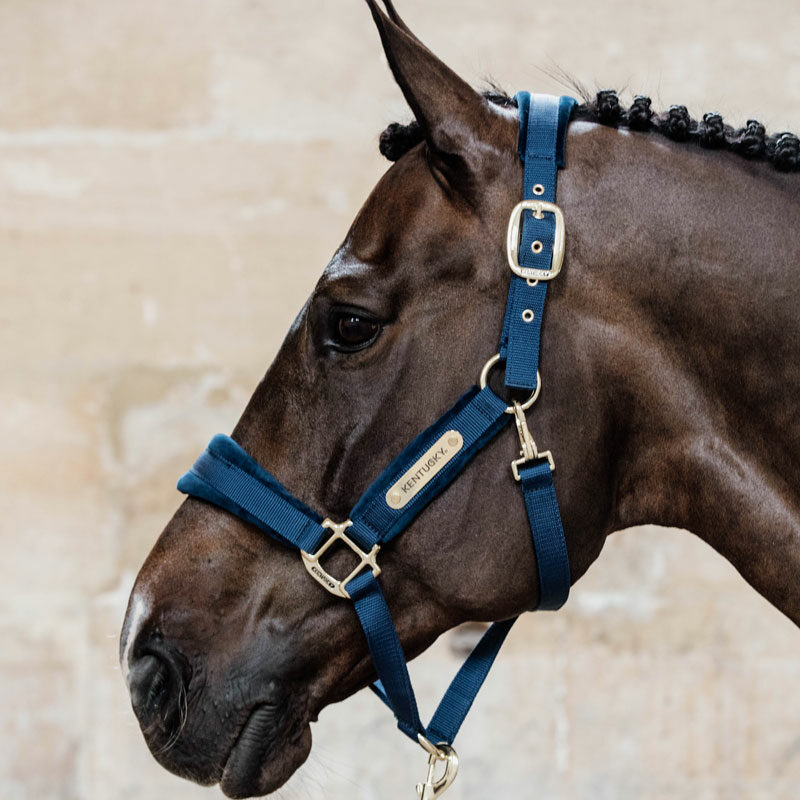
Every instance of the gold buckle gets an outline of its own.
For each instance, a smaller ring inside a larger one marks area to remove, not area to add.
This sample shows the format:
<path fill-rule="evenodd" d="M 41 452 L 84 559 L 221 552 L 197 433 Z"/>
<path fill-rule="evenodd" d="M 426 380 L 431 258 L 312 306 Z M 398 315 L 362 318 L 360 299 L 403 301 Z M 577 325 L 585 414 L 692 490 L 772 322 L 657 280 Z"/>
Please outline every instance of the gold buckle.
<path fill-rule="evenodd" d="M 523 406 L 515 400 L 513 410 L 517 431 L 521 445 L 520 458 L 514 460 L 511 464 L 513 476 L 518 483 L 520 480 L 519 467 L 527 462 L 543 458 L 547 458 L 551 471 L 555 471 L 555 466 L 553 457 L 550 451 L 545 451 L 539 452 L 530 432 L 528 428 Z"/>
<path fill-rule="evenodd" d="M 507 255 L 510 268 L 518 276 L 525 279 L 549 281 L 558 275 L 563 263 L 565 247 L 565 230 L 564 217 L 560 208 L 553 203 L 545 201 L 528 199 L 522 201 L 515 206 L 510 217 L 507 236 Z M 526 210 L 532 210 L 536 219 L 542 219 L 545 213 L 552 213 L 555 218 L 555 232 L 552 257 L 550 269 L 539 269 L 520 266 L 518 258 L 518 251 L 520 243 L 520 232 L 522 221 L 522 213 Z"/>
<path fill-rule="evenodd" d="M 458 769 L 458 757 L 456 751 L 449 745 L 442 743 L 435 745 L 422 734 L 418 733 L 418 742 L 429 755 L 427 776 L 425 782 L 416 784 L 418 800 L 433 800 L 443 793 L 452 783 L 456 776 Z M 435 768 L 440 761 L 444 763 L 445 771 L 439 779 L 435 779 Z"/>
<path fill-rule="evenodd" d="M 369 553 L 364 552 L 345 534 L 345 530 L 353 525 L 350 519 L 340 523 L 333 522 L 330 518 L 326 518 L 321 522 L 322 527 L 330 529 L 334 532 L 327 541 L 313 555 L 301 550 L 302 562 L 309 573 L 316 581 L 332 594 L 342 598 L 351 599 L 345 587 L 365 566 L 369 566 L 374 577 L 378 576 L 381 570 L 376 561 L 377 554 L 380 550 L 380 546 L 376 543 Z M 358 566 L 343 580 L 338 580 L 329 574 L 318 561 L 322 556 L 336 541 L 341 541 L 349 547 L 360 559 Z"/>

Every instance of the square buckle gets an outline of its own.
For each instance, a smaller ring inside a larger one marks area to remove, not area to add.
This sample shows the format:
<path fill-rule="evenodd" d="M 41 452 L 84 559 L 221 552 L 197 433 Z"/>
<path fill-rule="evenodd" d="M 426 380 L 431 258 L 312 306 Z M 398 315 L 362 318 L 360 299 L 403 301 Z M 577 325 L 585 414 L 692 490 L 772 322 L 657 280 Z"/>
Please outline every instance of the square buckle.
<path fill-rule="evenodd" d="M 507 236 L 507 255 L 510 268 L 519 278 L 548 281 L 558 275 L 563 263 L 565 247 L 565 227 L 563 214 L 560 208 L 553 203 L 545 201 L 528 199 L 522 201 L 515 206 L 510 217 Z M 539 269 L 521 266 L 518 259 L 518 253 L 520 242 L 520 232 L 522 224 L 522 215 L 525 210 L 532 210 L 536 219 L 542 219 L 545 213 L 553 213 L 555 220 L 555 232 L 552 256 L 550 269 Z"/>
<path fill-rule="evenodd" d="M 365 566 L 369 566 L 375 578 L 382 572 L 375 559 L 381 547 L 376 543 L 369 553 L 364 552 L 345 534 L 345 530 L 353 525 L 350 519 L 338 524 L 327 518 L 321 522 L 322 527 L 333 530 L 333 534 L 313 555 L 301 550 L 302 562 L 311 576 L 330 593 L 342 598 L 351 599 L 345 587 Z M 330 575 L 319 562 L 322 555 L 337 541 L 341 541 L 349 547 L 360 559 L 360 563 L 343 579 L 339 580 Z"/>

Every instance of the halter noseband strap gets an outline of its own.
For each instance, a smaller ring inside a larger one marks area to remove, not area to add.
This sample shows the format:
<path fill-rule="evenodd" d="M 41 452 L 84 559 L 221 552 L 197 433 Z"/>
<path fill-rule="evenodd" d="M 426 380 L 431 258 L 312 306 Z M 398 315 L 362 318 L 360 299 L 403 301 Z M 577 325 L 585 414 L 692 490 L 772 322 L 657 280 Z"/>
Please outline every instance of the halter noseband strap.
<path fill-rule="evenodd" d="M 524 412 L 542 389 L 538 372 L 540 332 L 547 282 L 558 274 L 563 258 L 564 236 L 563 217 L 555 202 L 557 168 L 564 165 L 565 134 L 574 99 L 521 93 L 516 96 L 520 112 L 520 156 L 525 164 L 524 199 L 512 212 L 508 235 L 509 264 L 513 271 L 499 351 L 485 366 L 479 388 L 471 388 L 453 407 L 411 442 L 376 479 L 353 508 L 349 519 L 340 524 L 324 519 L 300 501 L 228 436 L 217 435 L 178 484 L 179 491 L 215 504 L 260 528 L 283 544 L 299 550 L 307 572 L 332 594 L 352 600 L 362 626 L 379 679 L 371 688 L 394 711 L 400 729 L 423 746 L 430 755 L 428 781 L 417 788 L 422 800 L 437 796 L 452 782 L 458 762 L 451 746 L 515 618 L 492 624 L 452 681 L 427 728 L 421 723 L 402 648 L 378 580 L 380 548 L 406 529 L 413 519 L 456 478 L 477 452 L 487 445 L 513 415 L 522 450 L 512 466 L 514 477 L 520 482 L 531 528 L 540 581 L 539 609 L 558 609 L 567 599 L 571 582 L 568 556 L 552 478 L 554 463 L 549 452 L 539 452 L 528 429 Z M 344 579 L 333 578 L 322 566 L 318 558 L 338 540 L 344 543 L 360 558 L 359 565 Z M 489 369 L 504 360 L 506 386 L 532 391 L 528 401 L 507 406 L 487 385 Z M 445 777 L 434 782 L 433 767 L 438 760 L 446 763 Z"/>

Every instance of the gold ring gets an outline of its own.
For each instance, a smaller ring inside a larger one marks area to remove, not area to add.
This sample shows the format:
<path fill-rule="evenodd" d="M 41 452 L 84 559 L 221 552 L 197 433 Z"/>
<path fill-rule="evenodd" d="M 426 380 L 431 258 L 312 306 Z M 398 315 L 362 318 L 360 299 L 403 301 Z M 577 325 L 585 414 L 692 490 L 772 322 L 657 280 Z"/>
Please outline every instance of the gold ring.
<path fill-rule="evenodd" d="M 486 387 L 490 371 L 501 359 L 499 352 L 490 358 L 486 363 L 483 368 L 480 375 L 479 383 L 481 390 Z M 531 407 L 538 397 L 541 389 L 541 377 L 537 368 L 537 382 L 536 387 L 529 397 L 520 407 L 523 411 Z M 504 412 L 508 414 L 514 414 L 515 410 L 513 406 L 508 406 Z"/>

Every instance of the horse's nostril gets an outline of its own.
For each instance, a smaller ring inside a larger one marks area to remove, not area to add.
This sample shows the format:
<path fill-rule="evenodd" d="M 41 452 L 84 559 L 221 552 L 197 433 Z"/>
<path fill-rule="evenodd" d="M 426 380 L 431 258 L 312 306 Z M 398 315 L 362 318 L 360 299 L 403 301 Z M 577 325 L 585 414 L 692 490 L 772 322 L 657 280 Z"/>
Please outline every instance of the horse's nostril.
<path fill-rule="evenodd" d="M 143 649 L 141 653 L 131 654 L 127 679 L 133 709 L 143 729 L 155 726 L 167 731 L 176 725 L 179 715 L 180 699 L 187 682 L 187 676 L 182 659 L 159 641 Z"/>
<path fill-rule="evenodd" d="M 129 688 L 132 704 L 137 717 L 143 725 L 149 725 L 162 709 L 167 691 L 168 680 L 166 664 L 155 655 L 149 654 L 133 661 L 130 666 L 128 677 Z"/>

